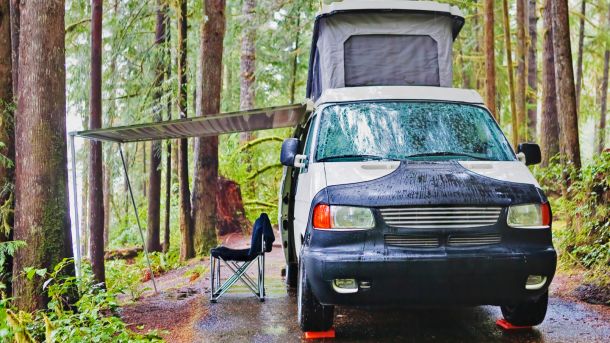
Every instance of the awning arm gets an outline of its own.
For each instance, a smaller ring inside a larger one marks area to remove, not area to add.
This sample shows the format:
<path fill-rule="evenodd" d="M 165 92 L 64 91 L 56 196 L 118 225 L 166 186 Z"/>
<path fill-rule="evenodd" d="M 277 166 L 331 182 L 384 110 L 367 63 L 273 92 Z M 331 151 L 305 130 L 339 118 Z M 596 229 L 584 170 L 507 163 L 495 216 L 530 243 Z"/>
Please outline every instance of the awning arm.
<path fill-rule="evenodd" d="M 128 188 L 135 215 L 138 228 L 141 238 L 143 246 L 143 249 L 147 264 L 151 277 L 155 293 L 158 293 L 158 291 L 154 274 L 151 264 L 148 252 L 148 248 L 144 237 L 143 232 L 138 213 L 137 207 L 133 193 L 131 183 L 129 178 L 128 171 L 121 144 L 119 144 L 119 151 L 125 176 L 127 183 Z"/>

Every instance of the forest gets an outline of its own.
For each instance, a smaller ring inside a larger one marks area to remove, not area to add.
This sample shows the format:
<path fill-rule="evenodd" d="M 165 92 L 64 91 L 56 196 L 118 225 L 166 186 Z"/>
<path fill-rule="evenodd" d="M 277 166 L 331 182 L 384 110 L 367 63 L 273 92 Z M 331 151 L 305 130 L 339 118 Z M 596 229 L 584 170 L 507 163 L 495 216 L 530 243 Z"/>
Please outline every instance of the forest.
<path fill-rule="evenodd" d="M 253 221 L 264 211 L 276 225 L 279 188 L 283 170 L 278 158 L 283 139 L 293 136 L 290 128 L 189 139 L 127 144 L 122 146 L 130 179 L 125 178 L 117 144 L 76 140 L 77 200 L 69 191 L 68 132 L 185 118 L 305 102 L 314 18 L 325 1 L 318 0 L 0 0 L 0 342 L 164 341 L 164 331 L 136 329 L 119 315 L 125 303 L 136 303 L 152 291 L 146 281 L 203 260 L 224 235 L 238 233 L 250 234 Z M 467 20 L 454 48 L 454 87 L 477 90 L 512 144 L 535 141 L 542 149 L 542 164 L 530 168 L 552 203 L 554 243 L 559 255 L 558 272 L 579 276 L 577 292 L 582 301 L 610 305 L 610 140 L 607 127 L 610 59 L 610 1 L 602 0 L 442 0 L 460 7 Z M 143 254 L 138 219 L 142 224 L 154 274 L 149 271 Z M 84 258 L 80 277 L 76 277 L 72 251 L 78 246 Z M 191 279 L 202 279 L 208 268 L 206 262 L 188 272 Z M 75 241 L 75 205 L 79 210 L 80 241 Z M 129 197 L 128 182 L 134 187 L 136 214 Z"/>

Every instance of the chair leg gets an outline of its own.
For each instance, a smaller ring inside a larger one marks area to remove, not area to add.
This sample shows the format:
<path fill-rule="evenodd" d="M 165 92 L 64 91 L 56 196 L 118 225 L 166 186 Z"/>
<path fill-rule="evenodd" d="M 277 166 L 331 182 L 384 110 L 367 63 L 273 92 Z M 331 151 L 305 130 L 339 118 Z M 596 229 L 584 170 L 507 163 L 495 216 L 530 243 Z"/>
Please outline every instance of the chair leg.
<path fill-rule="evenodd" d="M 257 278 L 256 282 L 247 274 L 248 268 L 252 265 L 254 261 L 244 262 L 240 265 L 239 263 L 232 261 L 226 261 L 221 258 L 211 258 L 211 281 L 212 287 L 211 302 L 215 303 L 224 293 L 238 281 L 240 281 L 246 286 L 258 297 L 262 303 L 265 299 L 264 275 L 265 269 L 264 253 L 256 258 L 257 262 Z M 225 266 L 234 274 L 226 280 L 221 285 L 220 280 L 220 270 L 221 262 L 224 262 Z"/>
<path fill-rule="evenodd" d="M 215 294 L 216 282 L 215 278 L 216 274 L 215 267 L 215 260 L 217 260 L 213 257 L 210 257 L 210 286 L 211 290 L 210 301 L 213 303 L 217 302 L 216 301 Z"/>
<path fill-rule="evenodd" d="M 218 289 L 220 286 L 220 281 L 221 277 L 220 270 L 220 259 L 217 259 L 216 264 L 216 288 Z"/>

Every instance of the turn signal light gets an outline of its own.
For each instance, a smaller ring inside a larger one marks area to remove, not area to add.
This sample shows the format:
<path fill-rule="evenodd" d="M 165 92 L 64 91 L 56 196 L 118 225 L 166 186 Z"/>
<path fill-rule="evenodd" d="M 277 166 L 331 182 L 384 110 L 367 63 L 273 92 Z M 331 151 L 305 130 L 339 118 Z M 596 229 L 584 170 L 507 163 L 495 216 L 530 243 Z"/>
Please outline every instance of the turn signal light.
<path fill-rule="evenodd" d="M 550 204 L 548 202 L 546 203 L 541 204 L 541 210 L 542 222 L 543 226 L 547 226 L 550 227 L 551 225 L 552 220 Z"/>
<path fill-rule="evenodd" d="M 331 229 L 331 221 L 330 206 L 325 204 L 319 204 L 314 208 L 313 215 L 313 227 L 317 229 Z"/>

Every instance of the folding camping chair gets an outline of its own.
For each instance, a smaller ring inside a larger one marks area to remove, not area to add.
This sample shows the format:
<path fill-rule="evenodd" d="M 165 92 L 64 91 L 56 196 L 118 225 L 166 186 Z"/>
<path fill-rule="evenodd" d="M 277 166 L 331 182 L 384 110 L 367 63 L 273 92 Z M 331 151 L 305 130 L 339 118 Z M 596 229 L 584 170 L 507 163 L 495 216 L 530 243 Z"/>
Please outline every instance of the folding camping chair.
<path fill-rule="evenodd" d="M 268 215 L 264 213 L 255 221 L 251 242 L 250 249 L 233 249 L 221 246 L 211 250 L 210 268 L 211 296 L 210 300 L 213 304 L 231 287 L 239 280 L 245 285 L 263 302 L 265 298 L 264 279 L 265 265 L 265 253 L 271 252 L 273 243 L 275 238 Z M 221 260 L 233 274 L 220 286 L 220 272 Z M 247 274 L 248 269 L 255 261 L 258 263 L 257 283 Z"/>

